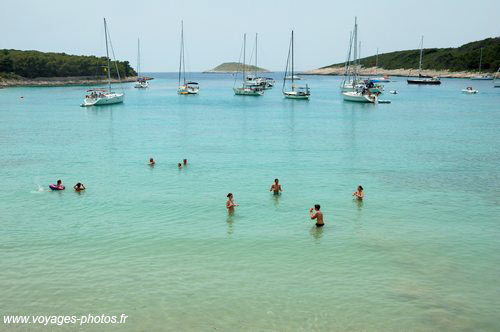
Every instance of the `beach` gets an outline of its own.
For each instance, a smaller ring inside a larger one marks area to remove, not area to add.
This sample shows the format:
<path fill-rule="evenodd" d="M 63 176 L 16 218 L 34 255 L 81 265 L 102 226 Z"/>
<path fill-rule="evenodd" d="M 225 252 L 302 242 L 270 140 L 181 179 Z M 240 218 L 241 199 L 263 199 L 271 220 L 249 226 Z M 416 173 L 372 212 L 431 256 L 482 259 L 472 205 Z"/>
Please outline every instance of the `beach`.
<path fill-rule="evenodd" d="M 83 85 L 104 85 L 108 83 L 107 78 L 97 79 L 94 77 L 59 77 L 37 78 L 32 79 L 24 78 L 16 79 L 8 78 L 4 78 L 0 77 L 0 88 L 11 87 L 31 86 L 32 87 L 53 87 L 60 86 Z M 136 81 L 137 77 L 127 77 L 120 80 L 116 79 L 111 80 L 113 84 L 119 83 L 121 82 L 125 83 L 132 82 Z"/>
<path fill-rule="evenodd" d="M 413 77 L 418 76 L 418 69 L 396 69 L 390 70 L 382 68 L 372 67 L 367 68 L 361 67 L 359 70 L 359 74 L 363 76 L 381 76 L 388 75 L 386 76 Z M 478 75 L 477 71 L 472 72 L 462 71 L 455 72 L 444 70 L 424 70 L 420 73 L 425 76 L 448 78 L 469 78 Z M 335 67 L 323 68 L 308 70 L 301 72 L 302 75 L 337 75 L 339 76 L 344 75 L 345 70 L 344 66 L 339 66 Z"/>
<path fill-rule="evenodd" d="M 280 83 L 284 73 L 272 73 L 278 85 L 260 97 L 234 96 L 232 75 L 194 73 L 188 78 L 200 84 L 200 95 L 182 96 L 177 94 L 178 73 L 146 73 L 155 78 L 147 89 L 135 89 L 132 82 L 113 86 L 113 90 L 125 93 L 124 104 L 80 108 L 87 88 L 76 86 L 52 87 L 14 87 L 0 90 L 0 187 L 0 272 L 3 315 L 128 315 L 126 323 L 114 325 L 0 325 L 0 330 L 25 331 L 208 331 L 499 331 L 500 223 L 500 131 L 500 92 L 490 82 L 443 78 L 441 86 L 413 86 L 397 76 L 384 89 L 400 91 L 398 95 L 382 94 L 393 103 L 376 105 L 344 102 L 339 94 L 340 76 L 308 76 L 303 80 L 311 89 L 310 101 L 283 99 Z M 318 229 L 310 219 L 309 208 L 321 203 L 325 226 Z M 233 215 L 225 207 L 227 193 L 232 192 L 237 206 Z M 268 189 L 277 177 L 284 193 L 274 196 Z M 353 200 L 352 194 L 360 184 L 364 187 L 365 200 Z M 48 186 L 61 178 L 65 191 L 50 191 Z M 478 95 L 467 95 L 460 92 L 468 84 L 479 90 Z M 88 188 L 79 194 L 71 189 L 77 181 Z M 189 166 L 178 169 L 177 164 L 186 158 Z M 151 156 L 157 161 L 154 167 L 147 165 Z"/>

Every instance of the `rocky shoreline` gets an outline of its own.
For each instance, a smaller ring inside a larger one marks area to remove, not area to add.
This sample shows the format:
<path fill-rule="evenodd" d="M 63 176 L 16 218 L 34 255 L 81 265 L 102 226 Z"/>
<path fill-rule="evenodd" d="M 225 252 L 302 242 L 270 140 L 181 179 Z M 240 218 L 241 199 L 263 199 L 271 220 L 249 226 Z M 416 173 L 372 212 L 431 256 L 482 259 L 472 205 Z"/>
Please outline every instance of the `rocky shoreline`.
<path fill-rule="evenodd" d="M 363 76 L 382 76 L 386 75 L 389 76 L 414 77 L 418 76 L 418 70 L 414 69 L 397 69 L 389 70 L 381 68 L 373 67 L 365 68 L 361 67 L 358 73 Z M 435 77 L 450 78 L 470 78 L 479 74 L 476 72 L 453 72 L 449 71 L 427 70 L 422 70 L 422 75 Z M 301 75 L 343 75 L 345 70 L 343 66 L 336 67 L 322 68 L 312 70 L 304 71 Z"/>
<path fill-rule="evenodd" d="M 22 78 L 17 79 L 11 78 L 4 78 L 0 77 L 0 88 L 7 87 L 18 87 L 22 86 L 27 87 L 51 87 L 60 86 L 83 85 L 102 85 L 107 84 L 107 79 L 97 79 L 94 77 L 63 77 L 41 78 L 36 78 L 32 79 Z M 116 79 L 112 79 L 110 82 L 114 84 L 119 83 L 127 83 L 136 81 L 137 77 L 127 77 L 120 80 Z"/>

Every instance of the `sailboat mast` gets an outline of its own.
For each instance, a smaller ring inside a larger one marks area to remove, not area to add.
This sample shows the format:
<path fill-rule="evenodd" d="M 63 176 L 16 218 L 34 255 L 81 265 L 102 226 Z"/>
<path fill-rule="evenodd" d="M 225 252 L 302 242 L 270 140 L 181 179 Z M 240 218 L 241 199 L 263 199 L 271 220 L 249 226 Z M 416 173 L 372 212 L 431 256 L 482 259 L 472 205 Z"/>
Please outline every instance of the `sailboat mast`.
<path fill-rule="evenodd" d="M 140 77 L 140 41 L 138 37 L 137 50 L 137 76 Z"/>
<path fill-rule="evenodd" d="M 357 67 L 357 28 L 357 17 L 355 17 L 354 34 L 354 45 L 353 64 L 353 71 L 354 81 L 356 77 Z"/>
<path fill-rule="evenodd" d="M 423 47 L 423 42 L 424 36 L 421 36 L 420 51 L 419 68 L 419 77 L 421 76 L 420 73 L 421 73 L 422 63 Z"/>
<path fill-rule="evenodd" d="M 243 71 L 242 69 L 243 77 L 243 84 L 245 81 L 246 72 L 245 74 L 246 55 L 246 33 L 244 34 L 244 38 L 243 55 Z"/>
<path fill-rule="evenodd" d="M 358 59 L 358 63 L 360 66 L 361 68 L 361 61 L 360 63 L 361 59 L 361 40 L 359 43 Z"/>
<path fill-rule="evenodd" d="M 291 42 L 291 78 L 292 90 L 293 92 L 294 74 L 294 32 L 292 29 Z"/>
<path fill-rule="evenodd" d="M 285 72 L 283 80 L 282 92 L 284 93 L 287 77 L 289 65 L 290 58 L 291 46 L 291 38 L 289 42 L 289 47 L 287 59 L 285 70 Z"/>
<path fill-rule="evenodd" d="M 185 47 L 184 38 L 183 25 L 183 21 L 181 21 L 181 26 L 182 50 L 182 61 L 183 79 L 183 83 L 186 84 L 186 78 L 185 63 Z"/>
<path fill-rule="evenodd" d="M 479 70 L 479 74 L 481 73 L 482 59 L 483 48 L 481 48 L 480 51 L 480 55 Z"/>
<path fill-rule="evenodd" d="M 178 83 L 178 86 L 180 86 L 181 78 L 182 65 L 183 55 L 183 21 L 181 21 L 181 39 L 180 48 L 179 65 Z"/>
<path fill-rule="evenodd" d="M 255 42 L 255 76 L 257 76 L 257 61 L 258 51 L 257 53 L 258 49 L 257 50 L 258 42 L 258 33 L 256 33 Z"/>
<path fill-rule="evenodd" d="M 104 17 L 104 24 L 105 34 L 106 46 L 107 64 L 108 83 L 109 94 L 110 92 L 111 94 L 111 81 L 110 66 L 110 62 L 108 46 L 108 37 L 106 20 Z"/>

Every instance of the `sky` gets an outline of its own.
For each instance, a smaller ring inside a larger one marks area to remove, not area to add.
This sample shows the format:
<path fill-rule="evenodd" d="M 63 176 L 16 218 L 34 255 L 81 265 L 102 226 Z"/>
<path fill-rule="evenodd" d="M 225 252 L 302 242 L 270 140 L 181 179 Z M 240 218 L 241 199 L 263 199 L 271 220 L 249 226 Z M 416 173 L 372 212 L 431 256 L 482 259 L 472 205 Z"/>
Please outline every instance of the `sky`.
<path fill-rule="evenodd" d="M 284 70 L 291 29 L 295 30 L 295 70 L 312 69 L 344 61 L 355 15 L 358 19 L 362 57 L 375 54 L 378 47 L 380 53 L 419 48 L 420 35 L 424 35 L 424 47 L 456 47 L 465 43 L 490 37 L 500 36 L 500 0 L 434 0 L 406 1 L 402 0 L 352 1 L 320 0 L 255 0 L 249 1 L 209 0 L 138 0 L 106 0 L 52 0 L 48 1 L 28 0 L 1 0 L 0 13 L 0 48 L 60 52 L 82 55 L 105 55 L 103 17 L 107 19 L 116 56 L 120 60 L 129 60 L 135 69 L 137 54 L 137 38 L 141 39 L 141 66 L 143 71 L 155 72 L 178 71 L 180 40 L 180 21 L 184 21 L 187 71 L 201 71 L 210 69 L 223 62 L 238 61 L 244 33 L 247 33 L 247 57 L 253 48 L 255 33 L 259 33 L 259 66 L 276 71 Z"/>

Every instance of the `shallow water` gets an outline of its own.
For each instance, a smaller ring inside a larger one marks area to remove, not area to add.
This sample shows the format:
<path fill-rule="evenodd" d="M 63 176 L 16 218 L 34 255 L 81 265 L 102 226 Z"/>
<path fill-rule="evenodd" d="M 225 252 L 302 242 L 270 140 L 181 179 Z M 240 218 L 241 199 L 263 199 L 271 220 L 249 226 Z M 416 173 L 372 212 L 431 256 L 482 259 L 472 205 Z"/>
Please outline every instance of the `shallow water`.
<path fill-rule="evenodd" d="M 393 104 L 367 105 L 343 102 L 338 93 L 339 77 L 307 77 L 312 93 L 311 101 L 283 100 L 280 83 L 262 97 L 233 96 L 233 79 L 230 75 L 196 74 L 191 78 L 200 82 L 202 92 L 197 96 L 176 95 L 177 74 L 156 74 L 148 90 L 138 90 L 125 84 L 125 104 L 92 108 L 79 108 L 86 87 L 0 89 L 0 267 L 1 311 L 5 314 L 67 315 L 106 314 L 130 316 L 124 325 L 84 325 L 83 330 L 151 331 L 156 330 L 265 330 L 444 331 L 499 331 L 500 303 L 500 89 L 491 89 L 491 82 L 472 82 L 479 95 L 461 94 L 469 80 L 443 79 L 442 86 L 407 86 L 404 77 L 386 85 L 386 90 L 398 89 L 399 95 L 384 94 L 382 99 L 391 99 Z M 307 216 L 310 206 L 321 203 L 326 226 L 318 231 Z M 226 213 L 225 198 L 232 191 L 239 206 L 233 216 Z M 365 187 L 365 202 L 353 202 L 351 194 L 359 183 Z M 285 191 L 278 198 L 267 191 L 277 176 Z M 61 177 L 68 190 L 52 193 L 47 186 Z M 69 189 L 79 180 L 87 186 L 87 191 L 78 194 Z M 25 325 L 2 325 L 0 329 L 27 330 Z M 176 166 L 185 157 L 190 164 L 180 171 Z M 153 169 L 146 164 L 150 156 L 158 162 Z M 56 328 L 32 325 L 30 329 L 48 330 Z M 61 329 L 76 330 L 68 324 Z"/>

